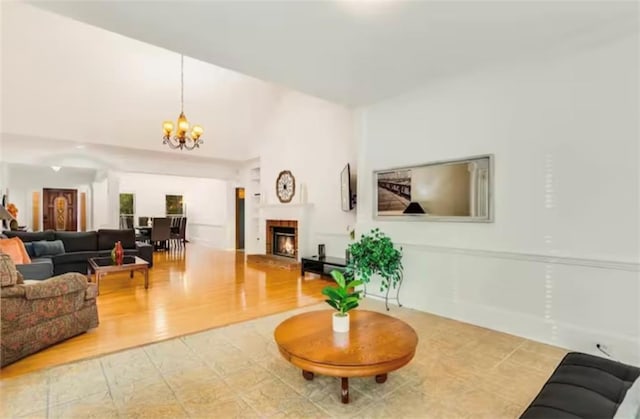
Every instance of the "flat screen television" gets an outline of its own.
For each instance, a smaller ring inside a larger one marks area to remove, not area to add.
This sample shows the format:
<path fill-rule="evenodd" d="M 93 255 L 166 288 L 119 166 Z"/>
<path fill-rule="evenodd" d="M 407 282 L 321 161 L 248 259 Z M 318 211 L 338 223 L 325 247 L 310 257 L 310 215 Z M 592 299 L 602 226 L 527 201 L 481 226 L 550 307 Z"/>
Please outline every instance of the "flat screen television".
<path fill-rule="evenodd" d="M 353 209 L 354 200 L 353 197 L 354 197 L 351 185 L 350 164 L 347 164 L 341 172 L 340 178 L 341 182 L 341 206 L 343 211 L 349 211 Z"/>

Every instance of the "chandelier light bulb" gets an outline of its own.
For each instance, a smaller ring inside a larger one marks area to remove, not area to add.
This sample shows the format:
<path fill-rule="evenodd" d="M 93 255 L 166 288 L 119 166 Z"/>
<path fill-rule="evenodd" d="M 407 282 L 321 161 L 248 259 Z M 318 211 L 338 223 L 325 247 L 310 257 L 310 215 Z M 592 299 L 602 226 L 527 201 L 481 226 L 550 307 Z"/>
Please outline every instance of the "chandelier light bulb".
<path fill-rule="evenodd" d="M 199 139 L 201 135 L 202 135 L 204 131 L 202 127 L 198 125 L 195 125 L 192 130 L 191 137 L 195 140 Z"/>
<path fill-rule="evenodd" d="M 171 121 L 168 120 L 163 122 L 163 128 L 165 136 L 169 136 L 173 132 L 174 126 L 172 121 Z"/>
<path fill-rule="evenodd" d="M 181 113 L 178 119 L 178 135 L 181 136 L 185 134 L 189 129 L 189 123 L 184 113 Z"/>

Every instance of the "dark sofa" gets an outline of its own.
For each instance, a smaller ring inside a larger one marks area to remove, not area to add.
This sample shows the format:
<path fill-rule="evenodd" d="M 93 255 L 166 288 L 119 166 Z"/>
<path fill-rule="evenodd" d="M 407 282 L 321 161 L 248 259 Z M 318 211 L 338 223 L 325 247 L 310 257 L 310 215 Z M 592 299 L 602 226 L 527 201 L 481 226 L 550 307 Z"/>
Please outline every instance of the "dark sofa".
<path fill-rule="evenodd" d="M 110 256 L 111 252 L 117 241 L 121 242 L 124 249 L 125 255 L 136 255 L 147 261 L 152 268 L 153 264 L 153 246 L 135 241 L 135 230 L 101 229 L 97 231 L 83 232 L 70 232 L 49 230 L 41 232 L 6 231 L 2 233 L 8 237 L 18 237 L 26 243 L 45 240 L 46 241 L 61 240 L 64 247 L 64 253 L 41 257 L 32 258 L 32 264 L 17 265 L 18 269 L 26 279 L 45 279 L 55 275 L 59 275 L 70 272 L 78 272 L 86 274 L 88 270 L 88 259 L 93 257 Z"/>
<path fill-rule="evenodd" d="M 520 419 L 546 419 L 550 418 L 563 419 L 592 418 L 596 419 L 613 418 L 628 390 L 636 379 L 640 376 L 640 368 L 632 366 L 595 356 L 581 353 L 570 353 L 565 356 L 529 407 L 523 413 Z"/>

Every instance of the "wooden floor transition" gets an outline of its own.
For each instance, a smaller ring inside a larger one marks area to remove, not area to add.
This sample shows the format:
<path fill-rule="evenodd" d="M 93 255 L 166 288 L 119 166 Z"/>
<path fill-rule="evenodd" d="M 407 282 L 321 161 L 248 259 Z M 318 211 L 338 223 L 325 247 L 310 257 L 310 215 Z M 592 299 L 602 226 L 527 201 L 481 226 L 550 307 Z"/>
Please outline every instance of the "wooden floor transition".
<path fill-rule="evenodd" d="M 99 327 L 19 361 L 0 370 L 0 378 L 12 377 L 44 368 L 137 346 L 232 323 L 243 321 L 316 303 L 323 300 L 321 290 L 328 283 L 321 279 L 301 279 L 298 271 L 289 271 L 262 265 L 246 266 L 244 252 L 220 251 L 189 243 L 186 249 L 155 253 L 154 266 L 150 271 L 150 285 L 148 290 L 144 290 L 143 277 L 138 273 L 132 280 L 127 273 L 107 276 L 101 280 L 98 306 L 100 323 Z"/>

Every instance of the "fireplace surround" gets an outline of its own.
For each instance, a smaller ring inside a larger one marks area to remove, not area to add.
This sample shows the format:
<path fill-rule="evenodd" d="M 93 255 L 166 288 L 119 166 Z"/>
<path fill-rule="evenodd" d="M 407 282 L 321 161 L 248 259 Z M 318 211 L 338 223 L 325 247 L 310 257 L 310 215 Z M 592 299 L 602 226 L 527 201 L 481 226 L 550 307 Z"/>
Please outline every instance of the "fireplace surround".
<path fill-rule="evenodd" d="M 266 220 L 266 247 L 265 249 L 267 254 L 292 258 L 297 260 L 298 254 L 298 222 L 294 220 Z"/>

